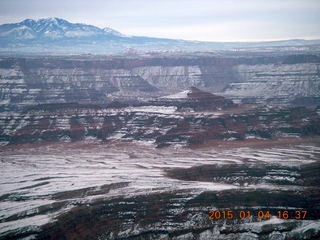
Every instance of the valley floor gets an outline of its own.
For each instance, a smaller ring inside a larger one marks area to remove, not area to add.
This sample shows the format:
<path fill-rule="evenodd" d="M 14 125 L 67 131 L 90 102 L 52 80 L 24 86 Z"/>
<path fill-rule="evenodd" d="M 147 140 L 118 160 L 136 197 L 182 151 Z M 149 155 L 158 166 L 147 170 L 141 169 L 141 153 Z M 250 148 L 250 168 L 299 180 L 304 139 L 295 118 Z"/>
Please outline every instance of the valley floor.
<path fill-rule="evenodd" d="M 172 146 L 158 149 L 152 144 L 121 142 L 108 143 L 84 142 L 6 146 L 1 148 L 0 165 L 0 239 L 238 239 L 315 239 L 320 237 L 320 224 L 319 219 L 320 207 L 319 180 L 320 161 L 320 149 L 319 138 L 288 138 L 279 140 L 251 140 L 214 143 L 192 149 Z M 232 217 L 223 216 L 210 219 L 210 210 L 219 211 L 232 211 Z M 250 216 L 240 217 L 240 211 L 250 212 Z M 305 213 L 300 211 L 306 211 L 305 216 L 297 219 L 297 214 Z M 288 220 L 284 214 L 289 213 Z"/>

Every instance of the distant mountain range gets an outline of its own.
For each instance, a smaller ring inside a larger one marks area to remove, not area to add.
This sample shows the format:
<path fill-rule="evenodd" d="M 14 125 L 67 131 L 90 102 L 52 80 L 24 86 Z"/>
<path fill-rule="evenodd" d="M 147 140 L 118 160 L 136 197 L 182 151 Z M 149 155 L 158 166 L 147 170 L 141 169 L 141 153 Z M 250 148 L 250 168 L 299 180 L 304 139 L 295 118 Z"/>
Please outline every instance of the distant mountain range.
<path fill-rule="evenodd" d="M 101 29 L 97 27 L 91 25 L 79 24 L 74 24 L 62 19 L 56 18 L 48 18 L 37 20 L 27 19 L 19 23 L 5 24 L 0 26 L 0 36 L 5 39 L 19 41 L 23 41 L 35 39 L 40 40 L 53 40 L 69 38 L 100 37 L 112 38 L 113 37 L 122 37 L 122 34 L 112 29 L 108 28 Z"/>
<path fill-rule="evenodd" d="M 166 50 L 197 51 L 227 50 L 239 48 L 293 46 L 316 45 L 320 44 L 320 40 L 292 40 L 264 42 L 212 42 L 190 41 L 147 37 L 127 36 L 117 31 L 110 28 L 106 28 L 102 29 L 91 25 L 76 23 L 71 23 L 63 19 L 57 18 L 46 18 L 37 20 L 27 19 L 21 22 L 0 25 L 0 52 L 3 53 L 115 53 L 135 50 L 142 51 Z"/>

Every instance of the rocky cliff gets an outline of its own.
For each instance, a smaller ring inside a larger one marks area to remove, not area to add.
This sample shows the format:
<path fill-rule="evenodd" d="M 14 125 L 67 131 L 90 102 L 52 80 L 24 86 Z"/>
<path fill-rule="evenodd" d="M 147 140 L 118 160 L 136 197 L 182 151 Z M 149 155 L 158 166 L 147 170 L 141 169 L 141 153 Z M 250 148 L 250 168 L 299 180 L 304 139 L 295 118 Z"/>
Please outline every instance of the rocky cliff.
<path fill-rule="evenodd" d="M 31 108 L 24 113 L 8 115 L 3 113 L 0 117 L 0 140 L 3 145 L 10 144 L 44 142 L 89 140 L 110 141 L 141 141 L 154 143 L 158 147 L 174 144 L 191 146 L 220 141 L 244 140 L 249 139 L 269 139 L 281 137 L 290 137 L 313 136 L 320 134 L 319 110 L 302 107 L 281 108 L 277 107 L 252 108 L 254 107 L 229 105 L 229 100 L 222 101 L 220 97 L 213 98 L 210 105 L 207 99 L 202 103 L 197 101 L 193 98 L 189 101 L 181 102 L 181 99 L 175 102 L 163 100 L 164 105 L 152 105 L 152 102 L 146 102 L 150 105 L 144 105 L 115 108 L 100 108 L 96 106 L 72 104 L 50 104 Z M 202 107 L 209 106 L 207 111 Z M 219 108 L 212 108 L 218 104 Z"/>
<path fill-rule="evenodd" d="M 127 58 L 117 57 L 94 57 L 86 56 L 64 57 L 0 58 L 0 98 L 2 110 L 19 109 L 26 105 L 32 105 L 41 103 L 86 102 L 105 103 L 114 98 L 159 96 L 183 90 L 191 86 L 195 86 L 248 102 L 267 100 L 280 103 L 292 101 L 297 98 L 318 99 L 320 94 L 319 56 L 309 54 L 296 56 L 291 54 L 258 56 L 248 53 L 247 55 L 205 56 L 199 55 L 191 56 L 172 55 L 174 56 L 136 57 Z"/>
<path fill-rule="evenodd" d="M 319 63 L 309 63 L 291 64 L 283 63 L 281 64 L 267 64 L 245 65 L 238 65 L 235 70 L 238 74 L 240 82 L 234 83 L 230 83 L 226 88 L 224 92 L 229 95 L 237 96 L 246 98 L 251 97 L 269 99 L 275 98 L 282 99 L 294 99 L 294 97 L 309 97 L 318 96 L 320 88 L 320 67 Z"/>

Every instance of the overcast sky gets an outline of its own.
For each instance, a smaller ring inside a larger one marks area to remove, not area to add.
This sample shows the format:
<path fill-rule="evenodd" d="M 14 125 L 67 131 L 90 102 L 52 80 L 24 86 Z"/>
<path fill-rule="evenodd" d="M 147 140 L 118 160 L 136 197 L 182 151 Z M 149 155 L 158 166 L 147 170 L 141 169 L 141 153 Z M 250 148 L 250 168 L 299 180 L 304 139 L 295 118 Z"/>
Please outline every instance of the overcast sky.
<path fill-rule="evenodd" d="M 46 0 L 0 0 L 0 23 L 18 22 L 28 18 L 35 19 L 51 17 L 63 18 L 69 21 L 95 25 L 99 27 L 109 27 L 128 35 L 150 36 L 192 40 L 215 41 L 247 41 L 301 38 L 308 39 L 320 39 L 320 0 L 95 0 L 56 0 L 52 1 Z"/>

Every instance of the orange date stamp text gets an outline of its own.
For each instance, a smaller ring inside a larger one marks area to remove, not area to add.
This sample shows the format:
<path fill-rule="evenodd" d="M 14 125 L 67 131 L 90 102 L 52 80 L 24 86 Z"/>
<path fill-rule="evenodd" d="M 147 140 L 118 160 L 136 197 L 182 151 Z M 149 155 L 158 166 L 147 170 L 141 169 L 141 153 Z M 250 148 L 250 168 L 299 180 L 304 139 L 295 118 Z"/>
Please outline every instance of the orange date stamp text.
<path fill-rule="evenodd" d="M 230 219 L 249 219 L 253 217 L 266 220 L 272 218 L 270 217 L 275 216 L 281 219 L 289 219 L 304 220 L 307 216 L 307 210 L 253 210 L 233 210 L 229 209 L 225 210 L 218 210 L 210 209 L 208 218 L 211 220 Z"/>

